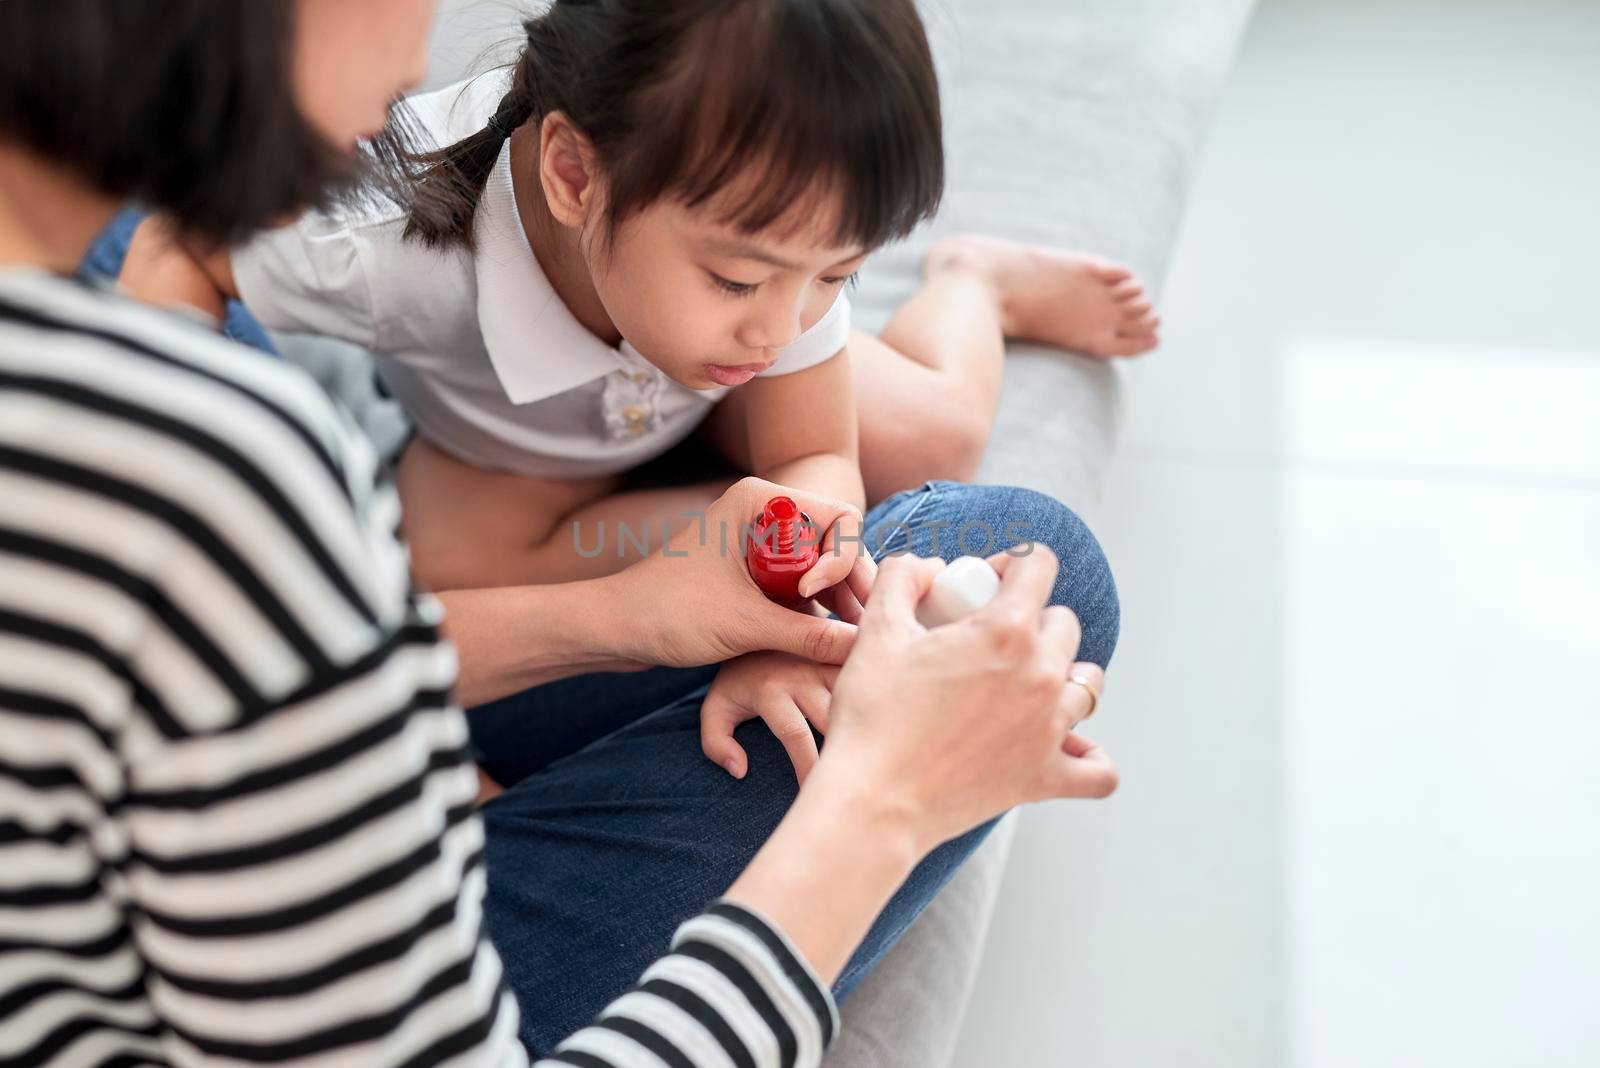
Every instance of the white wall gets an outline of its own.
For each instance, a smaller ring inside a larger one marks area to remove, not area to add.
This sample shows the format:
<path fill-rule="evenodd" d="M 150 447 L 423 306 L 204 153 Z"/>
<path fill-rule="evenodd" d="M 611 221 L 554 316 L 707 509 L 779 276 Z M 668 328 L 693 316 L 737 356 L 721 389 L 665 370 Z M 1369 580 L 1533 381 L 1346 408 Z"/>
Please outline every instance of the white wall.
<path fill-rule="evenodd" d="M 1102 813 L 1038 810 L 1023 821 L 957 1064 L 1108 1068 L 1468 1068 L 1600 1065 L 1600 511 L 1600 308 L 1594 259 L 1600 236 L 1600 5 L 1588 0 L 1264 0 L 1214 130 L 1166 297 L 1167 347 L 1131 368 L 1127 432 L 1099 525 L 1123 593 L 1124 629 L 1103 710 L 1091 732 L 1121 759 L 1125 786 Z"/>
<path fill-rule="evenodd" d="M 449 84 L 468 74 L 475 74 L 497 63 L 514 60 L 520 47 L 522 36 L 517 22 L 519 13 L 535 9 L 535 5 L 524 0 L 439 0 L 439 11 L 432 36 L 432 64 L 426 86 L 432 88 Z"/>

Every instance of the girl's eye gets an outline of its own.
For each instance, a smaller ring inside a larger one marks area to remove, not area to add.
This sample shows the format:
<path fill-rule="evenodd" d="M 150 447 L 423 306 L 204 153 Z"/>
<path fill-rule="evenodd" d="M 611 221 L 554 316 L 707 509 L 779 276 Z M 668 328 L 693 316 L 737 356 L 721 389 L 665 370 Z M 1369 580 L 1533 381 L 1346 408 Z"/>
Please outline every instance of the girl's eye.
<path fill-rule="evenodd" d="M 758 288 L 758 284 L 741 283 L 732 281 L 714 273 L 709 273 L 712 280 L 717 287 L 734 296 L 748 296 L 754 293 Z"/>
<path fill-rule="evenodd" d="M 858 281 L 859 272 L 854 272 L 846 277 L 832 277 L 822 278 L 821 282 L 826 285 L 833 287 L 848 285 L 854 289 Z"/>

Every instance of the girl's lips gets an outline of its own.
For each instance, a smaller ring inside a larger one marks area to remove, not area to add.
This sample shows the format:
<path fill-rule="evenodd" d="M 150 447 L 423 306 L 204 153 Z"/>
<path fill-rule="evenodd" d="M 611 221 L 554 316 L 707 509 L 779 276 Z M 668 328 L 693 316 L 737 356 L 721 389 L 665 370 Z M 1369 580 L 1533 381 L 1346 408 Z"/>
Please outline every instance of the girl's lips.
<path fill-rule="evenodd" d="M 708 364 L 705 368 L 708 376 L 719 385 L 731 387 L 743 385 L 753 379 L 767 365 L 761 364 L 735 365 L 724 365 Z"/>

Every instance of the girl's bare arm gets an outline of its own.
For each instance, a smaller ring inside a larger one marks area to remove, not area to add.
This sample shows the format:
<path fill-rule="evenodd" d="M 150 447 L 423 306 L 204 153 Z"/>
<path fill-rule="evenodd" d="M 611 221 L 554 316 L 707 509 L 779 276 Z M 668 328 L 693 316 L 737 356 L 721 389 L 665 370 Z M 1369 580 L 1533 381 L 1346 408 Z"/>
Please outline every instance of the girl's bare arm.
<path fill-rule="evenodd" d="M 847 501 L 864 510 L 866 498 L 859 466 L 858 429 L 851 370 L 847 352 L 842 351 L 833 358 L 795 374 L 755 379 L 743 387 L 747 435 L 753 474 L 781 485 L 792 486 Z"/>

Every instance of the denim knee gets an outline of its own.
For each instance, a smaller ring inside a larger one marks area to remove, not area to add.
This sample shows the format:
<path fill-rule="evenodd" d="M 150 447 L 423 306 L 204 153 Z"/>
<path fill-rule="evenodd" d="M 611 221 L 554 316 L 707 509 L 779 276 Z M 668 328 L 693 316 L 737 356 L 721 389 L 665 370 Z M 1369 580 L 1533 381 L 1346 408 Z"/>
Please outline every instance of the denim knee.
<path fill-rule="evenodd" d="M 987 556 L 1029 541 L 1045 545 L 1057 555 L 1061 565 L 1050 602 L 1071 608 L 1079 618 L 1083 634 L 1078 659 L 1108 666 L 1120 634 L 1120 605 L 1111 568 L 1097 539 L 1078 515 L 1059 501 L 1035 490 L 1013 486 L 970 485 L 947 481 L 933 481 L 884 501 L 867 515 L 866 544 L 877 558 L 908 551 L 920 556 L 939 556 L 949 561 L 961 555 Z"/>
<path fill-rule="evenodd" d="M 1035 518 L 1036 527 L 1028 536 L 1034 541 L 1049 547 L 1060 560 L 1060 569 L 1052 596 L 1052 603 L 1070 606 L 1079 618 L 1083 633 L 1077 658 L 1107 667 L 1113 655 L 1120 633 L 1120 601 L 1111 567 L 1097 538 L 1080 517 L 1064 504 L 1042 493 L 1020 487 L 999 487 L 1018 498 L 1026 498 Z"/>

